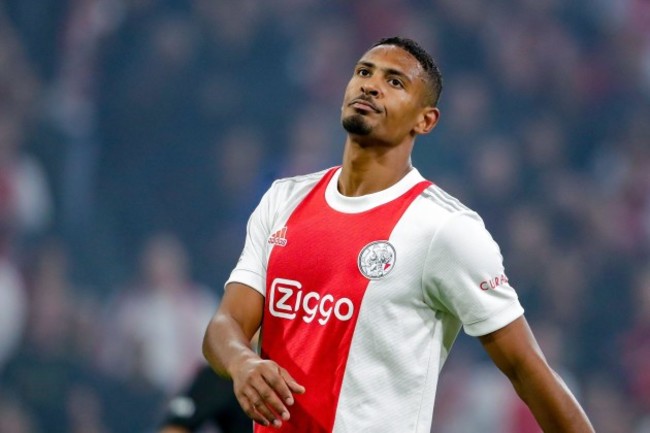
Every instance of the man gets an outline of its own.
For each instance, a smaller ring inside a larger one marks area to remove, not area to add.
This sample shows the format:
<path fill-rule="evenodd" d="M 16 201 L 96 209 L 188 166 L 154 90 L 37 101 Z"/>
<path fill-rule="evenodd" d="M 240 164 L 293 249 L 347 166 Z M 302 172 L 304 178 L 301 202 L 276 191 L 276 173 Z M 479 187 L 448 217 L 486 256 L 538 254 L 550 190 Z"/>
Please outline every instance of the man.
<path fill-rule="evenodd" d="M 342 167 L 275 182 L 250 218 L 244 251 L 228 282 L 223 302 L 205 333 L 204 354 L 214 369 L 233 378 L 235 395 L 245 412 L 256 422 L 255 431 L 312 432 L 429 432 L 438 374 L 462 325 L 467 334 L 478 337 L 495 364 L 506 374 L 545 432 L 594 432 L 585 414 L 559 377 L 548 366 L 527 325 L 514 289 L 507 282 L 500 252 L 478 215 L 425 179 L 410 165 L 415 136 L 431 132 L 439 120 L 437 101 L 442 87 L 439 70 L 429 55 L 413 41 L 401 38 L 379 40 L 358 62 L 344 95 L 341 119 L 347 134 Z M 249 348 L 249 340 L 262 323 L 262 339 L 260 356 Z"/>

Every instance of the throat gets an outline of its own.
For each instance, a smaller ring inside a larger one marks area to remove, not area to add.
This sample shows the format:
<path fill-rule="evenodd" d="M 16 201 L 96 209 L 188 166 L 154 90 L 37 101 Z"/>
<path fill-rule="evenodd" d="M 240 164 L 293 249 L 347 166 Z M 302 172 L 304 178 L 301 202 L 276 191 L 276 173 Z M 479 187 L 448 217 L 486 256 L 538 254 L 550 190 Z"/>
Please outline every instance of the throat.
<path fill-rule="evenodd" d="M 380 166 L 369 168 L 346 168 L 344 164 L 337 185 L 339 193 L 348 197 L 358 197 L 386 190 L 397 183 L 407 175 L 413 168 L 410 163 L 398 170 L 391 167 Z"/>
<path fill-rule="evenodd" d="M 338 190 L 342 195 L 350 197 L 357 197 L 385 190 L 398 182 L 412 170 L 411 158 L 412 142 L 406 142 L 391 146 L 373 146 L 365 147 L 356 141 L 348 138 L 344 149 L 342 169 L 338 182 Z"/>

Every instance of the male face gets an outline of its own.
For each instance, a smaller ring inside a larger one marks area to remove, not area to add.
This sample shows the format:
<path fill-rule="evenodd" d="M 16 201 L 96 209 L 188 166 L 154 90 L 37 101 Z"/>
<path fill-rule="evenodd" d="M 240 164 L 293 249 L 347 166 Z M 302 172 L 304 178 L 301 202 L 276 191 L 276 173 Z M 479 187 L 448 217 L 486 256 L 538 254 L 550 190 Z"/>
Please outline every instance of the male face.
<path fill-rule="evenodd" d="M 349 82 L 344 96 L 341 119 L 344 127 L 349 134 L 361 142 L 368 141 L 390 146 L 402 143 L 405 138 L 420 133 L 425 133 L 433 127 L 437 118 L 437 110 L 426 105 L 427 86 L 424 70 L 416 58 L 400 47 L 391 45 L 380 45 L 366 52 L 356 65 L 353 76 Z M 436 116 L 432 126 L 423 130 L 423 116 L 436 110 Z"/>

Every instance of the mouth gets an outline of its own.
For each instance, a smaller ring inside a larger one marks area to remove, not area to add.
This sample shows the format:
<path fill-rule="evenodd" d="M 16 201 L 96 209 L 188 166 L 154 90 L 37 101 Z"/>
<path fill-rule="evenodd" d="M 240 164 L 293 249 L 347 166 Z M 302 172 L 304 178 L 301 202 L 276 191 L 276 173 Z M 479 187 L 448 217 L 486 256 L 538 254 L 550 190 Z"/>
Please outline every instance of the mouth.
<path fill-rule="evenodd" d="M 358 110 L 366 112 L 368 111 L 372 111 L 376 113 L 380 113 L 381 111 L 375 104 L 368 100 L 364 98 L 355 98 L 347 105 Z"/>

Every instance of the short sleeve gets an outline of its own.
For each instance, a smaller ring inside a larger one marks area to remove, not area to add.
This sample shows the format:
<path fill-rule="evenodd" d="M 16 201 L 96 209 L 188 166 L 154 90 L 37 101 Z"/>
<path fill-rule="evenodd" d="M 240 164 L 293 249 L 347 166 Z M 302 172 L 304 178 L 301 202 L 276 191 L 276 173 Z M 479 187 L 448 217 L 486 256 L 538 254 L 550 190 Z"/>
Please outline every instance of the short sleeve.
<path fill-rule="evenodd" d="M 452 215 L 438 230 L 431 242 L 426 260 L 423 278 L 425 298 L 431 307 L 448 312 L 460 320 L 466 333 L 472 336 L 481 336 L 502 328 L 522 315 L 524 311 L 513 288 L 509 283 L 504 269 L 502 256 L 499 247 L 485 227 L 479 216 L 471 211 Z"/>
<path fill-rule="evenodd" d="M 226 286 L 232 282 L 237 282 L 249 286 L 265 296 L 266 278 L 266 270 L 267 240 L 269 236 L 271 224 L 270 221 L 272 212 L 270 208 L 271 196 L 273 187 L 265 193 L 258 205 L 249 218 L 246 231 L 246 238 L 243 250 L 237 263 L 225 284 Z"/>

